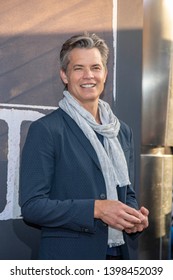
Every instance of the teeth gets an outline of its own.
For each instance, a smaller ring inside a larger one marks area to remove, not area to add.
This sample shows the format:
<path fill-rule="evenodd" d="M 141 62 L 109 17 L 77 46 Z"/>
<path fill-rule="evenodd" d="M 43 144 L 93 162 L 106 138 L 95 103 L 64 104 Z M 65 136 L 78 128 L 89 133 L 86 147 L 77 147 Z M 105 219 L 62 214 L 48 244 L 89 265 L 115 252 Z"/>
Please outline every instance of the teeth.
<path fill-rule="evenodd" d="M 94 84 L 84 84 L 80 86 L 86 88 L 91 88 L 95 86 Z"/>

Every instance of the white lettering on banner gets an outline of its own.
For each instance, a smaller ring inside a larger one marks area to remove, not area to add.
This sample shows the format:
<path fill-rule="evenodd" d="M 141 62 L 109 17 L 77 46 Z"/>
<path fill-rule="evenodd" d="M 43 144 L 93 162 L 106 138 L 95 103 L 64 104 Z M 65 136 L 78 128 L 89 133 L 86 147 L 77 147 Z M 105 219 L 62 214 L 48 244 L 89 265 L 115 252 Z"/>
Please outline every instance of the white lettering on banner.
<path fill-rule="evenodd" d="M 0 214 L 0 220 L 18 219 L 21 218 L 21 213 L 19 205 L 19 175 L 20 157 L 20 153 L 21 125 L 23 121 L 33 121 L 39 118 L 45 114 L 32 110 L 13 109 L 15 108 L 8 109 L 2 108 L 4 109 L 0 109 L 0 119 L 5 121 L 8 126 L 8 146 L 7 165 L 8 163 L 7 172 L 7 185 L 6 200 L 6 204 L 4 210 Z"/>

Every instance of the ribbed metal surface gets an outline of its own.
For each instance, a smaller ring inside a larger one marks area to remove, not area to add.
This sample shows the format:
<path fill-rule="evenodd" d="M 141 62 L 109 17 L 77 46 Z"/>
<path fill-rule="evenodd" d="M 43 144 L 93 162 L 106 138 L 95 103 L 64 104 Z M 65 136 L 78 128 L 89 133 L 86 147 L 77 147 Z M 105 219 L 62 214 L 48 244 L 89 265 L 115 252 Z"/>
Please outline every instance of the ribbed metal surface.
<path fill-rule="evenodd" d="M 150 212 L 149 219 L 150 224 L 148 229 L 144 233 L 140 241 L 140 259 L 169 259 L 170 255 L 170 223 L 171 219 L 172 197 L 172 188 L 173 166 L 173 158 L 172 154 L 166 153 L 164 148 L 155 148 L 150 150 L 148 154 L 141 154 L 141 190 L 140 194 L 141 198 L 141 202 L 148 208 Z"/>
<path fill-rule="evenodd" d="M 171 148 L 173 145 L 173 100 L 172 71 L 173 59 L 172 54 L 173 42 L 173 5 L 172 1 L 160 0 L 144 0 L 144 17 L 143 40 L 143 82 L 142 105 L 142 143 L 141 166 L 140 198 L 141 204 L 146 206 L 150 210 L 149 220 L 150 224 L 148 229 L 144 233 L 139 241 L 140 246 L 139 259 L 170 259 L 170 231 L 171 221 L 172 199 L 173 175 L 173 157 Z"/>
<path fill-rule="evenodd" d="M 172 50 L 173 46 L 172 41 L 172 29 L 170 29 L 170 25 L 172 22 L 173 10 L 171 15 L 170 8 L 165 0 L 144 0 L 144 18 L 143 41 L 143 85 L 142 108 L 142 144 L 146 145 L 150 144 L 154 145 L 173 146 L 173 102 L 172 79 Z"/>

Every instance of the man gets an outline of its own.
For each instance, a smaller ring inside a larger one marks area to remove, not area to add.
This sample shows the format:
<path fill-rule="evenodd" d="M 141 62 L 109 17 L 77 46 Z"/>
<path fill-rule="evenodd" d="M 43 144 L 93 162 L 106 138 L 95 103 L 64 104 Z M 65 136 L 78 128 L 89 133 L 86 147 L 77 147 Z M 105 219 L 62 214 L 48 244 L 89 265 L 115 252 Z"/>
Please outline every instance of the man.
<path fill-rule="evenodd" d="M 130 259 L 135 258 L 133 242 L 137 235 L 148 226 L 148 211 L 145 207 L 138 208 L 133 187 L 134 162 L 132 132 L 126 124 L 118 120 L 107 103 L 101 100 L 100 96 L 104 89 L 104 85 L 107 77 L 107 62 L 109 50 L 105 42 L 96 35 L 83 34 L 72 37 L 63 44 L 60 54 L 61 67 L 60 75 L 65 87 L 64 96 L 59 104 L 59 108 L 52 113 L 32 123 L 30 127 L 22 155 L 21 168 L 20 191 L 21 197 L 20 201 L 23 216 L 27 221 L 40 225 L 42 232 L 39 254 L 39 259 Z"/>

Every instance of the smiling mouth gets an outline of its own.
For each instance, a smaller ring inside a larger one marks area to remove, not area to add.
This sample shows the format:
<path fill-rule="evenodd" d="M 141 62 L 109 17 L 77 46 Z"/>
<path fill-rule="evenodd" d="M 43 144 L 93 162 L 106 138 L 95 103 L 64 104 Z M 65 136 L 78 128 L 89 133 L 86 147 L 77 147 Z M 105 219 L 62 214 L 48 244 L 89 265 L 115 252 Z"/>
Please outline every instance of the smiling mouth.
<path fill-rule="evenodd" d="M 91 88 L 95 87 L 95 84 L 82 84 L 81 87 L 84 88 Z"/>

